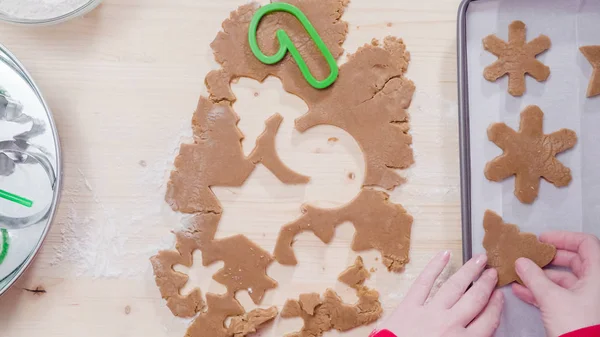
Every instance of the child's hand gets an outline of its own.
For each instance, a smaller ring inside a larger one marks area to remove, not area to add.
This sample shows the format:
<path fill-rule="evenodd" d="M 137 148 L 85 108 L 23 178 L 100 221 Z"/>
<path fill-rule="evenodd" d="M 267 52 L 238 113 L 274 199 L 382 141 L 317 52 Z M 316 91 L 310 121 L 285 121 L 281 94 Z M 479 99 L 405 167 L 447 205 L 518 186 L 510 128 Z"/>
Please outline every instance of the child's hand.
<path fill-rule="evenodd" d="M 449 279 L 429 302 L 425 303 L 436 280 L 447 264 L 450 256 L 449 251 L 438 255 L 431 261 L 414 283 L 403 301 L 393 314 L 382 324 L 381 329 L 387 329 L 399 336 L 406 337 L 487 337 L 492 335 L 499 324 L 503 301 L 502 293 L 493 291 L 497 282 L 497 273 L 495 269 L 490 269 L 482 273 L 485 267 L 487 259 L 485 255 L 475 257 L 468 262 Z M 466 291 L 470 284 L 480 276 L 481 276 L 468 291 Z"/>
<path fill-rule="evenodd" d="M 516 263 L 516 271 L 527 287 L 515 283 L 512 288 L 515 295 L 524 301 L 540 308 L 548 337 L 556 337 L 569 332 L 586 327 L 600 324 L 600 241 L 594 236 L 580 233 L 560 232 L 552 232 L 540 236 L 540 241 L 557 246 L 557 253 L 552 265 L 567 267 L 572 271 L 558 270 L 548 270 L 544 271 L 528 259 L 519 259 Z"/>

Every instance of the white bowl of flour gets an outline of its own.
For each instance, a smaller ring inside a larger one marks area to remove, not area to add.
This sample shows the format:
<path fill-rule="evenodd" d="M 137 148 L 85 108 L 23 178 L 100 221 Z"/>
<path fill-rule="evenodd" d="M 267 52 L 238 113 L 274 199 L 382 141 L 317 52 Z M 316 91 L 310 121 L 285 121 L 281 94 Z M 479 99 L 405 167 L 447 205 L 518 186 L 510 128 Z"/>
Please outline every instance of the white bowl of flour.
<path fill-rule="evenodd" d="M 99 5 L 102 0 L 0 0 L 0 20 L 13 23 L 37 25 L 53 24 L 65 21 L 85 14 L 92 10 Z"/>

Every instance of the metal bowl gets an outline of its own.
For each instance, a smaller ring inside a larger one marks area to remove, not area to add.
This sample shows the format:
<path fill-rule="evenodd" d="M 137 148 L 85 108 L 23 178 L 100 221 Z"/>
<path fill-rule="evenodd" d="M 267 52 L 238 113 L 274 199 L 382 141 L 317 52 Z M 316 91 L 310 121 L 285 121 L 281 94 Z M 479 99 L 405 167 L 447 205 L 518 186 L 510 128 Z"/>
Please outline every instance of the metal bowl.
<path fill-rule="evenodd" d="M 54 18 L 38 19 L 28 19 L 15 17 L 7 14 L 0 11 L 0 21 L 3 21 L 16 24 L 29 25 L 48 25 L 60 23 L 86 14 L 96 8 L 103 0 L 89 0 L 89 1 L 77 9 Z"/>
<path fill-rule="evenodd" d="M 21 188 L 25 184 L 29 184 L 25 191 L 29 190 L 33 196 L 44 196 L 39 199 L 32 198 L 41 209 L 25 209 L 17 215 L 9 214 L 8 216 L 18 220 L 13 222 L 0 217 L 0 227 L 2 231 L 0 248 L 6 247 L 4 241 L 7 236 L 10 241 L 8 252 L 0 265 L 0 296 L 23 274 L 39 250 L 49 231 L 56 209 L 61 189 L 62 171 L 60 146 L 57 130 L 50 111 L 38 88 L 20 62 L 0 43 L 0 83 L 2 95 L 8 95 L 12 101 L 22 105 L 22 110 L 18 109 L 0 110 L 0 155 L 15 161 L 13 167 L 20 165 L 27 167 L 27 180 L 22 179 L 15 183 L 12 172 L 5 165 L 0 175 L 0 190 L 4 186 Z M 10 207 L 3 203 L 2 212 L 8 212 Z M 45 182 L 46 186 L 34 182 L 38 178 Z M 41 167 L 39 172 L 34 170 Z M 25 212 L 31 212 L 31 216 Z M 47 189 L 40 193 L 43 188 Z"/>

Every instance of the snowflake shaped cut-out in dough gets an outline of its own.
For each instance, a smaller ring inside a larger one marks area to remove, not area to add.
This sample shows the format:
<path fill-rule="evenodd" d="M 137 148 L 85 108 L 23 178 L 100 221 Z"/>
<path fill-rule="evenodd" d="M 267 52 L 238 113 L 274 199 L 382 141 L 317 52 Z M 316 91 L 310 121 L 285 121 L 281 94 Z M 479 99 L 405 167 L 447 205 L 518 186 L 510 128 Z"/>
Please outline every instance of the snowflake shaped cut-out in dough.
<path fill-rule="evenodd" d="M 508 43 L 494 35 L 489 35 L 483 39 L 483 48 L 498 57 L 497 61 L 484 69 L 484 77 L 489 81 L 493 82 L 507 74 L 509 78 L 508 91 L 512 96 L 523 96 L 526 87 L 525 80 L 525 75 L 528 74 L 540 82 L 544 81 L 550 76 L 550 69 L 542 63 L 536 59 L 536 56 L 549 49 L 551 44 L 550 38 L 542 34 L 530 42 L 526 42 L 526 25 L 521 21 L 514 21 L 509 26 L 509 34 Z"/>
<path fill-rule="evenodd" d="M 540 184 L 540 178 L 543 178 L 557 187 L 563 187 L 568 185 L 572 179 L 570 169 L 566 167 L 557 159 L 556 155 L 575 146 L 577 139 L 576 133 L 568 129 L 562 129 L 547 135 L 543 133 L 543 111 L 537 106 L 528 106 L 521 114 L 521 121 L 519 131 L 515 131 L 503 123 L 492 124 L 488 130 L 488 138 L 505 152 L 488 163 L 485 168 L 485 175 L 488 180 L 499 182 L 513 175 L 516 176 L 514 193 L 521 202 L 531 204 L 537 198 Z"/>

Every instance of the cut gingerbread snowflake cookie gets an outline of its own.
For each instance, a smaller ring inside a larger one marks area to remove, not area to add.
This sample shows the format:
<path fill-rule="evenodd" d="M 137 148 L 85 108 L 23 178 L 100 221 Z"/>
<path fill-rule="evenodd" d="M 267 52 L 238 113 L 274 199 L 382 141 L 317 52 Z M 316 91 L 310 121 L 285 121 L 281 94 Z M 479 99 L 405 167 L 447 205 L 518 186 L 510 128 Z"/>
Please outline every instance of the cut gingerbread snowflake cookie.
<path fill-rule="evenodd" d="M 547 135 L 543 133 L 543 111 L 537 106 L 528 106 L 521 114 L 520 128 L 518 132 L 512 129 L 503 123 L 492 124 L 488 129 L 488 138 L 505 152 L 488 163 L 485 168 L 485 175 L 488 180 L 499 182 L 513 175 L 516 176 L 514 193 L 521 202 L 529 204 L 537 198 L 541 177 L 558 187 L 568 186 L 572 178 L 570 169 L 566 167 L 557 159 L 556 155 L 575 146 L 577 139 L 576 133 L 568 129 L 562 129 Z"/>
<path fill-rule="evenodd" d="M 549 49 L 551 44 L 550 38 L 542 34 L 530 42 L 526 42 L 526 25 L 520 21 L 514 21 L 509 26 L 509 34 L 508 43 L 494 35 L 490 35 L 483 39 L 483 48 L 498 57 L 497 61 L 484 69 L 484 77 L 489 81 L 493 82 L 507 74 L 509 78 L 508 92 L 514 96 L 523 96 L 526 87 L 525 80 L 525 75 L 528 74 L 540 82 L 544 81 L 550 76 L 550 69 L 535 58 L 536 56 Z"/>
<path fill-rule="evenodd" d="M 554 258 L 556 251 L 555 246 L 540 242 L 534 234 L 528 233 L 522 233 L 516 225 L 504 223 L 503 219 L 495 213 L 488 210 L 484 216 L 483 224 L 485 232 L 483 243 L 484 248 L 486 249 L 488 260 L 487 265 L 498 270 L 498 282 L 497 286 L 501 287 L 516 281 L 522 283 L 515 270 L 515 263 L 518 258 L 524 257 L 528 258 L 541 267 L 548 265 Z"/>
<path fill-rule="evenodd" d="M 585 46 L 580 48 L 580 50 L 593 67 L 593 71 L 588 88 L 587 93 L 587 97 L 591 97 L 595 96 L 600 95 L 600 45 L 596 45 L 594 46 Z"/>

